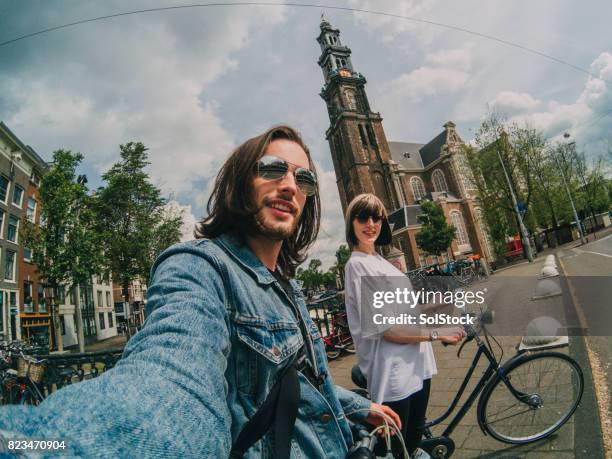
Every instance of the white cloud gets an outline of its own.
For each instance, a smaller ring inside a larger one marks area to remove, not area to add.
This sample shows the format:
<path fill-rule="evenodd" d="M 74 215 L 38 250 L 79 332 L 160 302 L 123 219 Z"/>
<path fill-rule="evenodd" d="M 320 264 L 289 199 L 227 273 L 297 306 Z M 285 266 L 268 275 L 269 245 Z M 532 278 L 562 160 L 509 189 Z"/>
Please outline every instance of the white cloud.
<path fill-rule="evenodd" d="M 512 91 L 501 91 L 491 102 L 490 100 L 489 105 L 492 109 L 508 115 L 518 113 L 534 110 L 540 106 L 541 102 L 530 95 L 526 93 L 520 93 Z"/>
<path fill-rule="evenodd" d="M 194 232 L 195 226 L 198 220 L 193 214 L 191 205 L 183 205 L 175 200 L 171 200 L 166 204 L 166 208 L 169 213 L 173 215 L 181 215 L 183 222 L 181 229 L 181 241 L 188 241 L 194 239 Z"/>

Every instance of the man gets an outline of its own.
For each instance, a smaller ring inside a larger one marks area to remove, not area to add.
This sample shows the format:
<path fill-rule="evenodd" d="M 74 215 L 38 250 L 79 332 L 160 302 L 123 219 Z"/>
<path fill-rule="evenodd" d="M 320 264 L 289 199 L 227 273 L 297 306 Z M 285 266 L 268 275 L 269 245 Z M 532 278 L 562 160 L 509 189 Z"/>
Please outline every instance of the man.
<path fill-rule="evenodd" d="M 290 450 L 291 457 L 343 458 L 352 441 L 347 419 L 381 425 L 381 411 L 399 421 L 389 408 L 374 404 L 331 383 L 323 344 L 292 275 L 319 231 L 320 205 L 316 173 L 308 150 L 295 130 L 281 125 L 238 146 L 219 172 L 208 206 L 208 215 L 199 225 L 195 235 L 200 239 L 171 247 L 160 256 L 153 267 L 148 294 L 148 319 L 143 329 L 130 340 L 117 367 L 95 379 L 66 388 L 50 396 L 39 408 L 9 407 L 0 410 L 0 439 L 63 439 L 75 456 L 223 458 L 236 451 L 236 444 L 249 446 L 244 457 L 279 457 L 277 449 Z M 278 422 L 251 446 L 239 436 L 267 399 L 270 393 L 279 393 L 274 413 L 293 423 L 290 407 L 297 388 L 297 418 L 292 429 Z M 283 443 L 282 428 L 292 442 Z"/>

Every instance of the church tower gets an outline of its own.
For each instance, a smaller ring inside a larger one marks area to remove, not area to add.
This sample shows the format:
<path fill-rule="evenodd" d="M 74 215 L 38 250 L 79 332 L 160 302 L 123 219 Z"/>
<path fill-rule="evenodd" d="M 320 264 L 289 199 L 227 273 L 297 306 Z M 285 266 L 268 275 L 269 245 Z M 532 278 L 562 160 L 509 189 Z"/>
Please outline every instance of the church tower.
<path fill-rule="evenodd" d="M 403 205 L 401 187 L 393 170 L 396 166 L 391 157 L 388 143 L 383 128 L 380 113 L 373 112 L 370 107 L 365 90 L 366 78 L 354 69 L 351 59 L 351 50 L 340 42 L 340 31 L 332 27 L 323 17 L 317 39 L 322 51 L 317 63 L 323 71 L 324 85 L 320 94 L 327 106 L 330 124 L 325 134 L 330 146 L 342 207 L 344 212 L 349 202 L 360 193 L 375 193 L 384 203 L 389 213 Z"/>

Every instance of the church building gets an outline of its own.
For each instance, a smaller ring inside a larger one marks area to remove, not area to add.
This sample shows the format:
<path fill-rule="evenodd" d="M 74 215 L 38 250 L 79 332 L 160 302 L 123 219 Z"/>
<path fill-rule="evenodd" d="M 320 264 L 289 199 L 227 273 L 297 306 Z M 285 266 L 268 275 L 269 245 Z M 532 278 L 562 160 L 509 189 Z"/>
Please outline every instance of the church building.
<path fill-rule="evenodd" d="M 409 270 L 477 253 L 492 262 L 493 250 L 482 212 L 478 205 L 477 194 L 462 146 L 463 142 L 452 121 L 445 122 L 442 131 L 426 144 L 388 140 L 384 131 L 381 114 L 372 110 L 367 98 L 365 77 L 354 69 L 351 60 L 351 50 L 340 41 L 340 31 L 323 18 L 320 27 L 320 33 L 317 39 L 322 51 L 317 63 L 323 71 L 324 85 L 320 94 L 327 107 L 330 123 L 325 135 L 329 143 L 343 212 L 354 197 L 361 193 L 374 193 L 384 202 L 388 212 L 393 235 L 393 246 L 386 255 L 390 258 L 403 253 L 403 268 Z M 422 252 L 417 246 L 415 237 L 421 226 L 417 218 L 421 212 L 419 203 L 427 198 L 441 204 L 448 222 L 456 227 L 456 237 L 447 253 L 437 259 Z"/>

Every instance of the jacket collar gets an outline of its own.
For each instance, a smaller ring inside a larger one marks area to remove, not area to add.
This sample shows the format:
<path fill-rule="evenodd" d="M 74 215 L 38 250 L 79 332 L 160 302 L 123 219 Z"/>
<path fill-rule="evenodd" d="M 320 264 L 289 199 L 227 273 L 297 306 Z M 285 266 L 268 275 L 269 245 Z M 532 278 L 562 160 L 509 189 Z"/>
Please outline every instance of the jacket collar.
<path fill-rule="evenodd" d="M 270 284 L 276 280 L 259 259 L 252 251 L 246 243 L 243 236 L 236 232 L 229 232 L 213 239 L 220 246 L 231 256 L 248 271 L 252 272 L 255 276 L 259 284 Z"/>

